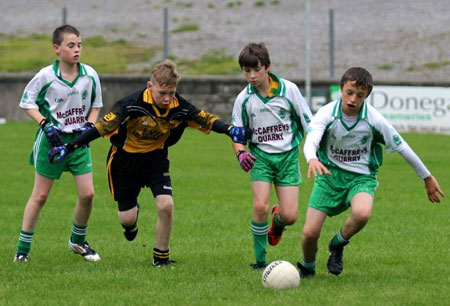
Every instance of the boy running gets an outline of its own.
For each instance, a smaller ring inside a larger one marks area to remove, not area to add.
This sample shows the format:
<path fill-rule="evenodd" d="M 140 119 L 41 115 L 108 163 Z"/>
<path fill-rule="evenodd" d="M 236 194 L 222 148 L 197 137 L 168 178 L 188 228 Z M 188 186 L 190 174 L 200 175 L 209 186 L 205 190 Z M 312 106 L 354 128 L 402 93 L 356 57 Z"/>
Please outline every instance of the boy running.
<path fill-rule="evenodd" d="M 301 182 L 299 163 L 299 145 L 312 115 L 297 86 L 293 83 L 279 77 L 270 71 L 270 60 L 269 53 L 264 44 L 251 43 L 244 47 L 239 56 L 239 64 L 249 85 L 236 97 L 232 115 L 232 124 L 250 129 L 252 133 L 248 152 L 243 144 L 233 143 L 233 148 L 241 166 L 244 171 L 251 171 L 250 177 L 252 182 L 253 196 L 253 217 L 250 228 L 253 235 L 255 263 L 250 266 L 255 269 L 264 269 L 267 265 L 266 256 L 266 239 L 273 247 L 279 243 L 285 226 L 294 224 L 298 216 L 298 186 Z M 272 219 L 270 229 L 267 221 L 269 210 L 269 201 L 272 184 L 274 184 L 279 204 L 272 207 Z"/>
<path fill-rule="evenodd" d="M 336 276 L 343 271 L 343 250 L 351 238 L 363 228 L 371 216 L 375 189 L 378 184 L 376 176 L 379 167 L 382 163 L 382 143 L 388 152 L 399 152 L 413 168 L 419 177 L 424 180 L 428 197 L 431 202 L 440 202 L 439 195 L 444 196 L 437 181 L 414 152 L 385 118 L 374 108 L 364 101 L 372 91 L 373 83 L 371 74 L 363 68 L 354 67 L 347 70 L 341 78 L 340 85 L 342 96 L 341 98 L 322 107 L 316 114 L 310 124 L 304 147 L 304 154 L 309 165 L 308 178 L 312 173 L 316 178 L 308 206 L 302 237 L 303 261 L 298 264 L 301 277 L 311 277 L 315 275 L 316 256 L 321 229 L 327 216 L 336 216 L 351 207 L 351 214 L 341 229 L 331 240 L 329 244 L 330 255 L 327 263 L 328 271 Z"/>

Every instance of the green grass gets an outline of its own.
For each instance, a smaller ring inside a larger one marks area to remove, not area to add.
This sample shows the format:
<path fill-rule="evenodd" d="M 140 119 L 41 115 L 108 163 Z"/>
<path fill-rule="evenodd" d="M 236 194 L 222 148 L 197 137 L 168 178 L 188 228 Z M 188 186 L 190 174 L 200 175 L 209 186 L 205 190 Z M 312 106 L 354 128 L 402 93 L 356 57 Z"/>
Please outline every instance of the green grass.
<path fill-rule="evenodd" d="M 66 174 L 55 184 L 38 223 L 28 264 L 14 264 L 12 260 L 21 224 L 23 209 L 33 186 L 33 168 L 27 165 L 36 125 L 29 122 L 10 122 L 0 126 L 0 148 L 2 156 L 2 169 L 0 173 L 2 222 L 0 228 L 0 305 L 244 305 L 446 305 L 450 299 L 448 264 L 450 260 L 448 226 L 449 199 L 439 205 L 428 203 L 422 183 L 399 154 L 387 155 L 379 174 L 380 187 L 377 192 L 373 216 L 364 230 L 353 238 L 345 253 L 345 270 L 338 278 L 326 273 L 327 242 L 340 228 L 348 213 L 327 220 L 322 232 L 316 278 L 302 281 L 299 289 L 284 291 L 265 290 L 261 284 L 261 273 L 249 269 L 248 265 L 253 259 L 250 229 L 252 197 L 248 175 L 240 170 L 227 137 L 212 133 L 209 137 L 188 129 L 180 143 L 170 149 L 172 182 L 174 187 L 175 219 L 171 244 L 171 258 L 179 262 L 176 270 L 150 268 L 151 252 L 154 240 L 155 209 L 150 190 L 143 190 L 140 197 L 141 211 L 139 222 L 139 236 L 131 243 L 123 238 L 117 217 L 116 204 L 110 199 L 105 172 L 105 158 L 109 145 L 107 140 L 99 139 L 92 144 L 96 193 L 95 204 L 89 226 L 88 240 L 103 258 L 100 263 L 90 263 L 69 252 L 66 244 L 70 233 L 74 205 L 76 198 L 72 177 Z M 449 136 L 404 134 L 405 138 L 427 165 L 448 194 L 450 184 L 448 156 L 450 145 Z M 313 183 L 305 177 L 300 189 L 299 221 L 285 232 L 282 242 L 276 247 L 268 247 L 268 260 L 284 259 L 294 263 L 300 259 L 300 239 L 307 199 Z M 302 173 L 306 169 L 302 158 Z"/>
<path fill-rule="evenodd" d="M 236 75 L 242 72 L 237 61 L 234 57 L 225 55 L 219 52 L 212 52 L 209 54 L 204 55 L 198 60 L 189 61 L 187 60 L 178 60 L 177 62 L 179 69 L 183 74 L 192 75 Z"/>
<path fill-rule="evenodd" d="M 198 31 L 199 29 L 199 25 L 194 23 L 190 23 L 192 24 L 185 24 L 181 25 L 178 27 L 172 30 L 172 33 L 178 33 L 192 31 Z"/>
<path fill-rule="evenodd" d="M 98 73 L 117 73 L 138 72 L 129 68 L 129 65 L 148 62 L 153 58 L 158 50 L 158 47 L 154 47 L 148 48 L 132 44 L 125 40 L 109 41 L 105 40 L 102 36 L 83 38 L 83 50 L 81 62 L 94 66 Z M 44 35 L 32 35 L 27 37 L 10 37 L 0 40 L 0 72 L 13 72 L 36 71 L 52 63 L 56 56 L 52 47 L 50 36 Z"/>
<path fill-rule="evenodd" d="M 83 37 L 83 51 L 81 61 L 94 67 L 99 74 L 143 73 L 147 74 L 151 69 L 149 63 L 154 62 L 156 54 L 163 48 L 159 46 L 147 47 L 131 43 L 124 39 L 109 41 L 101 36 Z M 53 50 L 50 35 L 32 35 L 25 37 L 15 37 L 5 36 L 0 34 L 0 73 L 27 72 L 35 72 L 52 63 L 56 57 Z M 240 71 L 236 58 L 212 51 L 211 53 L 196 60 L 173 59 L 179 66 L 179 71 L 184 75 L 239 75 Z M 200 28 L 197 24 L 185 24 L 173 30 L 173 32 L 196 31 Z"/>

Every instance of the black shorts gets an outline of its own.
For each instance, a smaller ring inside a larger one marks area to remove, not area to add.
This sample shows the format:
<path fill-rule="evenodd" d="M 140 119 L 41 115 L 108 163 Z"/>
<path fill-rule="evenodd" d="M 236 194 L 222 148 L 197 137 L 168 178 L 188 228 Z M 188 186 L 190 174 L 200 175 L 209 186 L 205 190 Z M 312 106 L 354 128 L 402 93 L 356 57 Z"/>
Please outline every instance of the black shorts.
<path fill-rule="evenodd" d="M 172 195 L 172 189 L 169 171 L 169 164 L 167 148 L 146 153 L 128 153 L 113 145 L 109 151 L 107 161 L 107 168 L 108 180 L 111 193 L 115 201 L 130 203 L 135 203 L 142 187 L 149 187 L 152 191 L 154 197 L 163 194 Z M 119 210 L 128 210 L 124 209 L 119 208 Z"/>

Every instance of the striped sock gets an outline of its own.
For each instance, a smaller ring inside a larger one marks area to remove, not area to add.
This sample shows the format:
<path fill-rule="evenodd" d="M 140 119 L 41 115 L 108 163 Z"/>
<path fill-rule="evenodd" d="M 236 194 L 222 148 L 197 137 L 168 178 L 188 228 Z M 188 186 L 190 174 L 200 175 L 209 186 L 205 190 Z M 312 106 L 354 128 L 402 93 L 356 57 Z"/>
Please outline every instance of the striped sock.
<path fill-rule="evenodd" d="M 316 262 L 315 260 L 311 262 L 306 262 L 303 258 L 302 263 L 302 265 L 306 268 L 310 270 L 315 271 Z"/>
<path fill-rule="evenodd" d="M 23 254 L 27 254 L 30 252 L 32 241 L 32 239 L 34 232 L 27 232 L 22 229 L 20 232 L 19 240 L 17 244 L 17 253 Z"/>
<path fill-rule="evenodd" d="M 87 233 L 87 225 L 83 226 L 76 225 L 74 222 L 72 229 L 70 240 L 73 243 L 80 244 L 84 242 L 85 242 Z"/>
<path fill-rule="evenodd" d="M 342 230 L 340 230 L 333 238 L 331 241 L 331 244 L 333 245 L 337 245 L 350 241 L 346 239 L 345 239 L 342 234 Z"/>
<path fill-rule="evenodd" d="M 165 250 L 160 250 L 156 248 L 153 248 L 153 259 L 154 263 L 162 262 L 166 262 L 169 261 L 169 256 L 170 254 L 169 249 Z"/>
<path fill-rule="evenodd" d="M 266 262 L 265 254 L 266 256 L 266 245 L 269 226 L 267 222 L 267 221 L 260 223 L 253 220 L 252 219 L 251 226 L 251 230 L 253 234 L 254 248 L 254 253 L 257 264 L 258 263 L 268 264 Z"/>

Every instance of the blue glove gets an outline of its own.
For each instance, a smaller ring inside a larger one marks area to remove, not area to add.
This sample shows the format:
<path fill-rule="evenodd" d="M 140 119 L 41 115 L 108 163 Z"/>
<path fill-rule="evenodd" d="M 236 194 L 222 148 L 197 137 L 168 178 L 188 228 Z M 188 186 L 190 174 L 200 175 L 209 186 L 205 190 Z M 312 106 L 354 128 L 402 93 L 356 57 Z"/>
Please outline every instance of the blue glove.
<path fill-rule="evenodd" d="M 73 132 L 79 132 L 84 133 L 86 132 L 95 126 L 94 123 L 90 122 L 86 122 L 81 128 L 74 129 Z"/>
<path fill-rule="evenodd" d="M 239 127 L 231 126 L 231 127 L 228 132 L 228 134 L 231 138 L 233 142 L 238 143 L 245 145 L 247 144 L 247 140 L 250 136 L 250 133 L 248 129 L 244 127 Z"/>
<path fill-rule="evenodd" d="M 242 169 L 246 172 L 248 172 L 253 166 L 256 159 L 256 157 L 250 153 L 247 152 L 243 150 L 239 150 L 236 155 Z"/>
<path fill-rule="evenodd" d="M 55 126 L 51 122 L 46 119 L 43 119 L 40 124 L 42 129 L 43 130 L 45 134 L 49 144 L 53 147 L 57 147 L 62 146 L 64 145 L 60 135 L 60 131 L 61 132 L 59 128 Z"/>
<path fill-rule="evenodd" d="M 55 160 L 58 164 L 59 163 L 66 157 L 69 152 L 68 148 L 66 146 L 62 145 L 63 146 L 52 147 L 48 154 L 48 156 L 50 163 L 54 163 Z"/>

